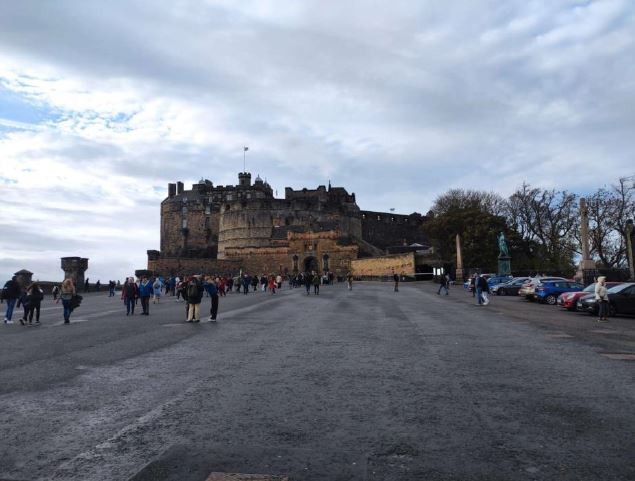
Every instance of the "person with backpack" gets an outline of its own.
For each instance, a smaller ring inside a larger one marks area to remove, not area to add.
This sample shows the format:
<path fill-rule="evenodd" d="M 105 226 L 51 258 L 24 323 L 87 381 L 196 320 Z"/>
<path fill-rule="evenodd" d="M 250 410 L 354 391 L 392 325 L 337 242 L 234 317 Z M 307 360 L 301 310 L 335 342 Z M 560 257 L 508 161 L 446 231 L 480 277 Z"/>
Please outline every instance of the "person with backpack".
<path fill-rule="evenodd" d="M 63 309 L 64 324 L 69 324 L 72 311 L 71 301 L 76 294 L 76 289 L 73 282 L 69 277 L 63 281 L 60 291 L 60 296 L 55 303 L 57 303 L 62 299 Z"/>
<path fill-rule="evenodd" d="M 141 315 L 149 315 L 149 303 L 151 297 L 153 293 L 153 289 L 152 285 L 147 277 L 143 276 L 138 288 L 139 288 L 139 297 L 141 300 L 142 311 Z"/>
<path fill-rule="evenodd" d="M 55 285 L 54 285 L 52 289 L 53 300 L 56 301 L 58 297 L 60 290 L 59 286 Z"/>
<path fill-rule="evenodd" d="M 2 296 L 7 302 L 7 307 L 5 312 L 4 323 L 7 324 L 13 324 L 12 317 L 13 311 L 15 307 L 17 301 L 20 297 L 21 293 L 20 287 L 17 281 L 17 277 L 13 275 L 12 279 L 6 282 L 2 290 Z"/>
<path fill-rule="evenodd" d="M 200 306 L 203 295 L 203 288 L 200 280 L 200 276 L 193 276 L 191 280 L 187 284 L 187 292 L 188 314 L 187 322 L 197 323 L 200 322 Z"/>
<path fill-rule="evenodd" d="M 135 304 L 135 300 L 138 296 L 138 290 L 133 278 L 131 277 L 126 279 L 122 288 L 122 299 L 126 307 L 126 316 L 130 315 L 134 315 Z"/>
<path fill-rule="evenodd" d="M 312 276 L 312 282 L 314 289 L 314 293 L 315 295 L 319 295 L 320 286 L 321 280 L 320 276 L 316 273 L 314 272 Z"/>

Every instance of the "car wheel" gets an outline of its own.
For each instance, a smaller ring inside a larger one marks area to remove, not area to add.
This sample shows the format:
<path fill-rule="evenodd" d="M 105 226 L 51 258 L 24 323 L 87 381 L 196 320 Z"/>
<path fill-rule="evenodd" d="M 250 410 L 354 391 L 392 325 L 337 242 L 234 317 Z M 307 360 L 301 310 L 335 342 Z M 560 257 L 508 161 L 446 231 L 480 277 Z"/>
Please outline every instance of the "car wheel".
<path fill-rule="evenodd" d="M 545 302 L 550 305 L 555 305 L 557 301 L 557 298 L 553 295 L 549 295 L 545 298 Z"/>

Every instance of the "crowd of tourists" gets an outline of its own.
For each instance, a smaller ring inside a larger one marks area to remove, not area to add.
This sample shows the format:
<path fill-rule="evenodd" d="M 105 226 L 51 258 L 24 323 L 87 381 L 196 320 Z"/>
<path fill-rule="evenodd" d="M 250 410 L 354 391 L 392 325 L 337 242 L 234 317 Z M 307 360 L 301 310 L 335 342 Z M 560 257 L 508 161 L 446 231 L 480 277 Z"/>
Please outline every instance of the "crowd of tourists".
<path fill-rule="evenodd" d="M 167 278 L 143 276 L 137 279 L 133 277 L 126 278 L 123 284 L 112 280 L 108 282 L 108 297 L 116 297 L 116 292 L 121 291 L 120 298 L 125 308 L 126 316 L 134 315 L 136 309 L 139 315 L 150 316 L 150 304 L 159 304 L 164 296 L 172 297 L 178 302 L 184 302 L 186 322 L 196 323 L 201 321 L 201 305 L 204 298 L 210 298 L 209 322 L 216 322 L 218 316 L 219 298 L 233 292 L 245 295 L 258 291 L 274 295 L 286 285 L 290 289 L 303 287 L 307 294 L 320 295 L 320 285 L 331 284 L 335 281 L 332 273 L 317 274 L 314 270 L 291 275 L 287 274 L 269 275 L 252 275 L 245 273 L 236 276 L 200 275 L 193 275 L 182 278 L 173 276 Z M 41 303 L 44 298 L 44 291 L 37 281 L 22 289 L 15 276 L 6 282 L 0 294 L 0 299 L 7 304 L 4 321 L 5 324 L 13 324 L 14 309 L 22 307 L 24 311 L 18 322 L 23 325 L 40 325 L 40 315 Z M 66 279 L 59 285 L 53 285 L 51 292 L 55 303 L 62 302 L 64 324 L 69 324 L 72 312 L 81 304 L 82 297 L 71 279 Z M 346 275 L 347 289 L 352 290 L 353 277 L 350 272 Z M 89 292 L 89 282 L 87 278 L 83 285 L 83 292 Z M 398 290 L 398 277 L 395 275 L 395 290 Z M 99 284 L 95 284 L 95 290 L 99 291 Z"/>

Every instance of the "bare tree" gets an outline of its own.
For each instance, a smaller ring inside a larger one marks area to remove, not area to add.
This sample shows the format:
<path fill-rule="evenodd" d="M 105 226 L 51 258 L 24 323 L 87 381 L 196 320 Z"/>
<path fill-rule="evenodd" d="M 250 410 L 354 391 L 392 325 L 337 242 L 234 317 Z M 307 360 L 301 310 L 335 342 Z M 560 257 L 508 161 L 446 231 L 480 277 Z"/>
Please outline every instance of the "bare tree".
<path fill-rule="evenodd" d="M 625 267 L 627 262 L 626 247 L 626 221 L 633 216 L 635 208 L 635 187 L 631 178 L 620 178 L 617 184 L 611 186 L 610 190 L 603 188 L 598 189 L 593 195 L 589 197 L 587 202 L 589 209 L 590 239 L 591 255 L 606 267 L 613 268 Z"/>
<path fill-rule="evenodd" d="M 577 199 L 575 194 L 566 191 L 546 190 L 535 188 L 526 183 L 521 186 L 509 199 L 507 206 L 507 214 L 510 227 L 516 231 L 524 241 L 538 246 L 541 252 L 537 254 L 545 257 L 545 261 L 554 267 L 566 267 L 571 265 L 577 244 L 574 239 L 579 226 Z"/>

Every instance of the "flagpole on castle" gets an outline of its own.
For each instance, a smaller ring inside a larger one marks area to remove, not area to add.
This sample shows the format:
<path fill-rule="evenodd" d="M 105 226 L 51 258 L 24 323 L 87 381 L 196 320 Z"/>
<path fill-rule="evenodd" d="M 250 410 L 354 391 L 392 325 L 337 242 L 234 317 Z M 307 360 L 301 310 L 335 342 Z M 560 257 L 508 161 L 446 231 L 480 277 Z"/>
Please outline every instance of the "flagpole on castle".
<path fill-rule="evenodd" d="M 246 172 L 246 151 L 248 151 L 248 147 L 246 146 L 244 146 L 243 151 L 243 172 Z"/>

